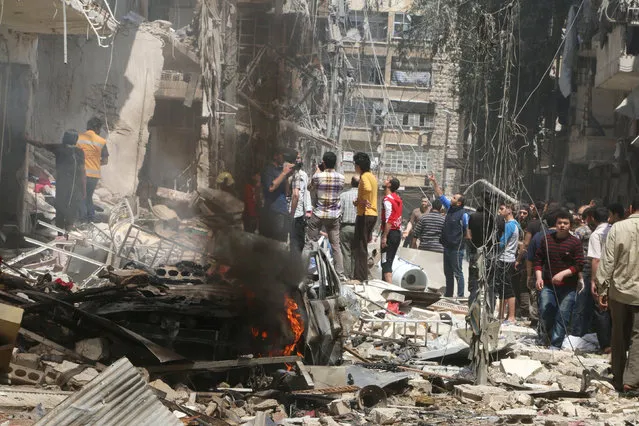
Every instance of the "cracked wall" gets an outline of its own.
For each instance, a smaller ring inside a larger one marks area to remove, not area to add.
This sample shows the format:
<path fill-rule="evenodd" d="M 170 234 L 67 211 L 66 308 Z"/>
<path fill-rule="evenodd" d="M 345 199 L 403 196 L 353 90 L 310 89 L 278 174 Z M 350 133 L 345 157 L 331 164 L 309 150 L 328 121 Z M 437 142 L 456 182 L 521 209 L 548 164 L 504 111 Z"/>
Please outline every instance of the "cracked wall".
<path fill-rule="evenodd" d="M 41 36 L 39 40 L 37 61 L 38 83 L 30 125 L 32 137 L 49 143 L 58 142 L 65 129 L 74 128 L 83 131 L 89 118 L 95 115 L 106 117 L 108 130 L 103 130 L 102 136 L 107 138 L 110 157 L 108 165 L 102 168 L 102 184 L 112 192 L 124 195 L 134 194 L 138 181 L 138 172 L 142 164 L 149 136 L 148 123 L 155 110 L 155 93 L 159 85 L 164 61 L 162 51 L 163 41 L 146 31 L 147 23 L 139 27 L 122 28 L 115 38 L 113 46 L 108 48 L 99 47 L 94 40 L 81 36 L 69 37 L 68 65 L 63 63 L 63 38 L 58 36 Z"/>

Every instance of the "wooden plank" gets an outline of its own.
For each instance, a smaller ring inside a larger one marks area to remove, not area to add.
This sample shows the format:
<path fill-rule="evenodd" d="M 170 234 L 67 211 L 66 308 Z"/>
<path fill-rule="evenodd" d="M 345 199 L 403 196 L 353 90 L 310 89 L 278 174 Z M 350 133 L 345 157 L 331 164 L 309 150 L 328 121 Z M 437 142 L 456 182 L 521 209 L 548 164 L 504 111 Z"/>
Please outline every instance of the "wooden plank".
<path fill-rule="evenodd" d="M 315 385 L 309 373 L 306 369 L 304 363 L 301 361 L 296 361 L 296 365 L 299 371 L 302 375 L 305 380 L 307 386 L 311 389 L 315 387 Z"/>
<path fill-rule="evenodd" d="M 224 371 L 235 368 L 243 368 L 252 367 L 260 365 L 279 364 L 294 363 L 302 359 L 297 356 L 280 356 L 278 357 L 270 357 L 232 360 L 214 361 L 196 361 L 188 363 L 178 363 L 170 365 L 150 366 L 145 368 L 151 373 L 163 373 L 183 371 L 195 371 L 199 370 L 218 371 Z"/>

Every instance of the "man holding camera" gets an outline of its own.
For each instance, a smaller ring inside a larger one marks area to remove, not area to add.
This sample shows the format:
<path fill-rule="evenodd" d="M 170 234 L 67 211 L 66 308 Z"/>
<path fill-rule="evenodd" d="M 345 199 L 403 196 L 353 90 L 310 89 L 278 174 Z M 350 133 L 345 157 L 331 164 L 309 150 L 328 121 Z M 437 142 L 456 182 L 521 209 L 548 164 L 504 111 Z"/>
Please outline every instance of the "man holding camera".
<path fill-rule="evenodd" d="M 321 229 L 325 228 L 332 248 L 335 267 L 337 274 L 343 277 L 344 272 L 343 259 L 340 244 L 340 224 L 341 208 L 340 195 L 344 187 L 345 177 L 334 170 L 337 162 L 337 157 L 335 153 L 331 152 L 326 152 L 323 157 L 323 161 L 312 178 L 309 188 L 316 193 L 316 204 L 311 217 L 307 224 L 307 236 L 306 249 L 311 250 L 311 242 L 316 242 L 319 238 Z"/>
<path fill-rule="evenodd" d="M 285 155 L 290 158 L 292 150 L 281 147 L 276 147 L 272 153 L 272 161 L 264 170 L 261 177 L 263 193 L 264 206 L 260 223 L 260 234 L 266 237 L 282 242 L 286 242 L 290 228 L 290 216 L 287 195 L 289 192 L 289 185 L 288 178 L 292 172 L 294 165 L 290 162 L 285 162 Z M 296 154 L 291 155 L 295 158 Z"/>
<path fill-rule="evenodd" d="M 302 169 L 303 163 L 298 152 L 293 169 L 293 173 L 291 181 L 291 186 L 292 190 L 291 194 L 290 213 L 293 219 L 293 222 L 290 233 L 290 245 L 291 251 L 296 250 L 301 253 L 305 245 L 306 225 L 307 219 L 311 217 L 312 211 L 312 204 L 309 189 L 308 191 L 309 179 L 308 174 Z"/>

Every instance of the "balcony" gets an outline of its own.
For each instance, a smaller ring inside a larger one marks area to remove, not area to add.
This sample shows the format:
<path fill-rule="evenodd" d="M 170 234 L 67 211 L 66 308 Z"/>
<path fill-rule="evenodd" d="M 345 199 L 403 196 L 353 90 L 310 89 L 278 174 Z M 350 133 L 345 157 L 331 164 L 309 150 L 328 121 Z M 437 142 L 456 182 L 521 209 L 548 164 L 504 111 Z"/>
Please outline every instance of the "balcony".
<path fill-rule="evenodd" d="M 387 86 L 367 84 L 358 84 L 356 89 L 363 98 L 374 99 L 384 99 L 387 95 L 389 100 L 396 101 L 404 101 L 409 100 L 412 102 L 431 102 L 431 89 L 427 87 L 401 86 L 387 85 Z"/>
<path fill-rule="evenodd" d="M 432 129 L 405 129 L 403 131 L 392 129 L 385 129 L 382 134 L 382 138 L 380 142 L 383 140 L 387 145 L 404 145 L 419 146 L 420 137 L 432 131 Z M 355 127 L 346 126 L 343 130 L 342 137 L 343 141 L 366 143 L 366 144 L 376 142 L 376 137 L 369 128 Z"/>
<path fill-rule="evenodd" d="M 602 47 L 598 48 L 596 52 L 597 62 L 597 68 L 595 76 L 595 87 L 608 90 L 613 90 L 630 91 L 639 85 L 639 57 L 626 54 L 626 47 L 624 34 L 625 30 L 625 26 L 617 25 L 609 34 L 607 43 Z"/>
<path fill-rule="evenodd" d="M 617 142 L 616 138 L 607 136 L 586 136 L 572 135 L 569 141 L 569 161 L 574 164 L 588 165 L 595 164 L 608 164 L 613 161 Z"/>
<path fill-rule="evenodd" d="M 67 18 L 64 22 L 61 2 L 45 0 L 33 0 L 28 2 L 18 1 L 12 1 L 2 2 L 2 24 L 4 28 L 27 33 L 50 34 L 63 34 L 65 27 L 68 34 L 86 34 L 88 25 L 101 29 L 100 34 L 105 37 L 112 35 L 118 24 L 109 11 L 105 9 L 102 1 L 80 0 L 70 2 L 66 10 Z"/>

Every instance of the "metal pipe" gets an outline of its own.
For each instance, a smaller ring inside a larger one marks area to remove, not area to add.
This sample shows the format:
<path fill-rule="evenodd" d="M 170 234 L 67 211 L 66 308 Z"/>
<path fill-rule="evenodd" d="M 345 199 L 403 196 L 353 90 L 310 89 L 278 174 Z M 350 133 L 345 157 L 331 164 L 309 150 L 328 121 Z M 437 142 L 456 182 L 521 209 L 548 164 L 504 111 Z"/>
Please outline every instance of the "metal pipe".
<path fill-rule="evenodd" d="M 103 263 L 87 257 L 55 247 L 52 243 L 47 244 L 37 240 L 28 237 L 24 237 L 25 241 L 38 246 L 47 248 L 52 250 L 75 258 L 97 266 L 105 266 L 105 264 Z"/>

